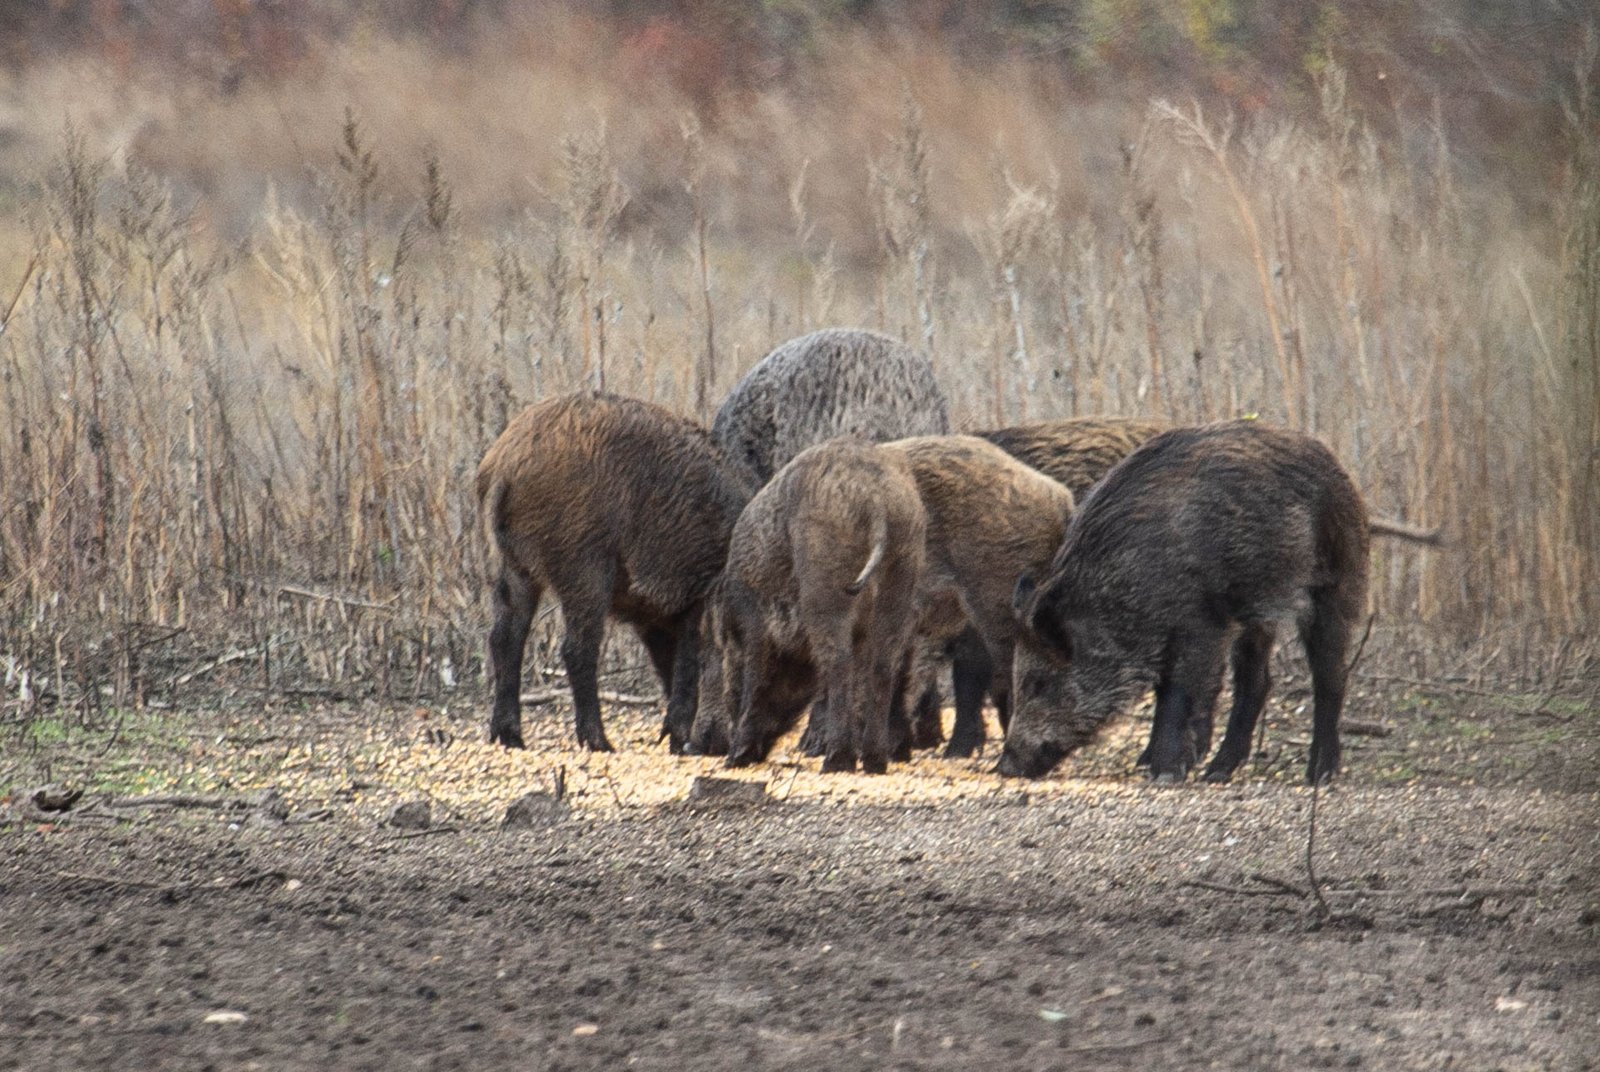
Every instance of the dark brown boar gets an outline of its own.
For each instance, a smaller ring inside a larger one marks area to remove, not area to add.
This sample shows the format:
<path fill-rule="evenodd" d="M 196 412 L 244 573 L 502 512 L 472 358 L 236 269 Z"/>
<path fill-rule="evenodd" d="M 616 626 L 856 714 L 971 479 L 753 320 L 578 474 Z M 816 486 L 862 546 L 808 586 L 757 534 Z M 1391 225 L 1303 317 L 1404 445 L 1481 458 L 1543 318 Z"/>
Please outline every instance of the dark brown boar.
<path fill-rule="evenodd" d="M 1212 712 L 1231 640 L 1235 697 L 1224 740 L 1204 773 L 1207 780 L 1226 781 L 1248 753 L 1250 738 L 1269 688 L 1268 662 L 1278 622 L 1295 620 L 1313 673 L 1314 716 L 1307 776 L 1314 783 L 1334 777 L 1340 762 L 1339 727 L 1350 633 L 1363 611 L 1367 579 L 1368 521 L 1360 494 L 1331 451 L 1313 438 L 1248 420 L 1171 431 L 1151 439 L 1110 472 L 1081 503 L 1049 572 L 1036 589 L 1026 577 L 1018 586 L 1016 602 L 1025 640 L 1014 671 L 1015 712 L 998 768 L 1001 774 L 1039 776 L 1086 742 L 1105 721 L 1153 685 L 1157 703 L 1148 760 L 1157 781 L 1180 781 L 1209 748 Z"/>
<path fill-rule="evenodd" d="M 903 683 L 925 554 L 926 520 L 906 458 L 855 439 L 838 439 L 802 452 L 753 498 L 734 527 L 726 569 L 718 587 L 714 619 L 722 656 L 724 705 L 733 718 L 727 765 L 739 768 L 765 759 L 776 740 L 791 728 L 823 682 L 827 685 L 830 713 L 826 723 L 825 771 L 854 770 L 858 758 L 867 773 L 883 773 L 889 758 L 888 724 Z"/>
<path fill-rule="evenodd" d="M 1081 498 L 1107 472 L 1143 442 L 1168 428 L 1165 424 L 1147 419 L 1110 416 L 1088 416 L 1047 421 L 972 433 L 997 446 L 1015 458 L 1067 487 L 1075 498 Z M 982 747 L 985 735 L 981 711 L 982 700 L 996 674 L 985 645 L 976 632 L 969 631 L 951 640 L 945 653 L 953 663 L 953 692 L 957 714 L 956 725 L 944 754 L 948 758 L 968 758 Z M 915 747 L 935 747 L 941 740 L 937 687 L 930 685 L 917 701 L 911 734 Z M 1008 722 L 1006 707 L 996 698 L 1003 727 Z"/>
<path fill-rule="evenodd" d="M 983 439 L 960 435 L 913 437 L 886 444 L 882 449 L 905 455 L 927 515 L 927 561 L 917 639 L 920 667 L 926 667 L 970 626 L 979 637 L 989 675 L 969 689 L 957 688 L 955 726 L 951 740 L 952 754 L 968 754 L 983 741 L 982 700 L 986 688 L 1004 713 L 1010 691 L 1015 624 L 1011 598 L 1019 576 L 1043 571 L 1059 547 L 1073 506 L 1073 494 L 1059 483 Z"/>
<path fill-rule="evenodd" d="M 486 453 L 477 473 L 477 491 L 486 526 L 501 561 L 493 589 L 495 620 L 488 640 L 494 699 L 489 738 L 510 747 L 523 747 L 519 697 L 525 641 L 543 592 L 549 588 L 561 603 L 565 628 L 561 652 L 573 693 L 578 740 L 588 749 L 611 751 L 601 720 L 596 675 L 606 616 L 611 613 L 636 629 L 669 696 L 664 730 L 674 751 L 681 751 L 692 723 L 697 698 L 700 619 L 706 593 L 722 568 L 733 524 L 754 490 L 754 478 L 726 456 L 702 428 L 652 404 L 607 394 L 582 392 L 540 402 L 517 415 Z"/>
<path fill-rule="evenodd" d="M 770 352 L 736 384 L 718 410 L 712 423 L 712 436 L 765 482 L 802 450 L 838 436 L 855 436 L 877 442 L 924 434 L 943 434 L 949 432 L 948 404 L 926 356 L 888 336 L 867 330 L 835 328 L 821 330 L 787 341 Z"/>
<path fill-rule="evenodd" d="M 1041 422 L 974 433 L 1067 487 L 1079 500 L 1114 466 L 1144 442 L 1169 428 L 1166 424 L 1146 419 L 1109 416 L 1089 416 Z"/>

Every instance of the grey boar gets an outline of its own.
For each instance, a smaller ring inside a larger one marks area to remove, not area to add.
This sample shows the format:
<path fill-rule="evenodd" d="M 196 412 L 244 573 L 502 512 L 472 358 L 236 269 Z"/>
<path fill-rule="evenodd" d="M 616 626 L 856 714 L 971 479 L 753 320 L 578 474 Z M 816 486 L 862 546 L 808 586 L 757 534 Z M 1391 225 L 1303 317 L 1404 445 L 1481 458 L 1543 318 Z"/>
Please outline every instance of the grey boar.
<path fill-rule="evenodd" d="M 714 416 L 711 435 L 765 482 L 801 451 L 835 437 L 851 435 L 878 442 L 916 435 L 947 433 L 950 429 L 947 402 L 927 357 L 891 337 L 867 330 L 835 328 L 817 331 L 785 342 L 769 353 L 736 384 Z"/>
<path fill-rule="evenodd" d="M 715 631 L 724 662 L 722 680 L 725 709 L 733 715 L 727 766 L 740 767 L 764 760 L 779 737 L 792 727 L 822 682 L 827 684 L 831 714 L 826 721 L 824 771 L 854 771 L 858 759 L 866 773 L 883 773 L 889 760 L 888 725 L 904 679 L 925 553 L 926 521 L 916 485 L 904 457 L 855 439 L 838 439 L 802 452 L 753 498 L 734 527 L 727 563 L 715 601 Z"/>
<path fill-rule="evenodd" d="M 1226 781 L 1247 755 L 1251 736 L 1270 686 L 1268 661 L 1279 621 L 1295 620 L 1312 672 L 1314 715 L 1306 778 L 1315 783 L 1333 778 L 1340 764 L 1339 727 L 1350 635 L 1363 610 L 1367 581 L 1368 521 L 1360 493 L 1330 450 L 1309 436 L 1246 420 L 1170 431 L 1148 441 L 1108 474 L 1080 504 L 1047 576 L 1035 587 L 1030 577 L 1019 582 L 1014 598 L 1023 636 L 1014 672 L 1015 712 L 997 770 L 1004 775 L 1040 776 L 1087 741 L 1116 712 L 1154 685 L 1157 705 L 1148 756 L 1152 777 L 1161 782 L 1181 781 L 1209 749 L 1212 714 L 1231 640 L 1235 699 L 1223 741 L 1203 775 L 1209 781 Z"/>
<path fill-rule="evenodd" d="M 1011 596 L 1019 576 L 1045 569 L 1061 543 L 1074 502 L 1070 490 L 983 439 L 971 436 L 926 436 L 897 440 L 881 448 L 905 455 L 927 515 L 927 571 L 924 582 L 917 642 L 925 664 L 927 652 L 942 653 L 970 624 L 981 643 L 989 676 L 966 689 L 958 688 L 952 750 L 975 748 L 983 739 L 981 702 L 985 688 L 995 695 L 997 705 L 1004 713 L 1010 690 L 1015 627 Z"/>
<path fill-rule="evenodd" d="M 723 567 L 733 525 L 755 489 L 753 476 L 727 457 L 702 428 L 650 403 L 601 393 L 581 392 L 540 402 L 516 416 L 482 458 L 476 482 L 480 508 L 500 565 L 492 587 L 494 618 L 488 644 L 494 697 L 489 739 L 510 747 L 523 747 L 519 696 L 525 642 L 543 593 L 549 588 L 561 603 L 565 627 L 561 652 L 573 693 L 577 738 L 585 748 L 609 752 L 597 694 L 597 664 L 608 612 L 634 627 L 668 695 L 664 733 L 679 752 L 687 739 L 697 702 L 700 620 L 706 593 Z"/>

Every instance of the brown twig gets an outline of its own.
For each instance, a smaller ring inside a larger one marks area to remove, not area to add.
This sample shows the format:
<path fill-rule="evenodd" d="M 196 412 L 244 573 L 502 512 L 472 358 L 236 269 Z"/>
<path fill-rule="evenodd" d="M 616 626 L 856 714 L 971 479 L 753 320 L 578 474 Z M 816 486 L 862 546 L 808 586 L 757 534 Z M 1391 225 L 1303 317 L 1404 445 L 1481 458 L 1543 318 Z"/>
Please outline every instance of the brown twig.
<path fill-rule="evenodd" d="M 1321 916 L 1324 920 L 1331 918 L 1332 912 L 1322 892 L 1315 872 L 1314 849 L 1320 782 L 1313 779 L 1312 786 L 1305 854 L 1305 864 L 1310 890 L 1316 901 Z"/>
<path fill-rule="evenodd" d="M 1244 887 L 1228 885 L 1201 880 L 1184 880 L 1179 886 L 1195 888 L 1241 896 L 1277 896 L 1290 895 L 1305 896 L 1305 891 L 1293 887 L 1273 888 Z"/>
<path fill-rule="evenodd" d="M 459 833 L 458 827 L 447 825 L 442 825 L 425 829 L 392 835 L 387 841 L 393 842 L 409 840 L 444 833 Z"/>

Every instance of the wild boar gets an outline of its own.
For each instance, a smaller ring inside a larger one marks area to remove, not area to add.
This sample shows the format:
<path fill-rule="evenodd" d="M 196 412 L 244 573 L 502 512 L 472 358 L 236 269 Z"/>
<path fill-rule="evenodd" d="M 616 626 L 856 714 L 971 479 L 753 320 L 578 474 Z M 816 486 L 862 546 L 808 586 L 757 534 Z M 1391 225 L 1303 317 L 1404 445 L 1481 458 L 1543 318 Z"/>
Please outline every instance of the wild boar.
<path fill-rule="evenodd" d="M 837 439 L 801 452 L 753 498 L 734 526 L 726 569 L 718 587 L 714 620 L 723 666 L 724 706 L 732 714 L 728 766 L 739 768 L 765 759 L 776 740 L 792 727 L 821 684 L 827 683 L 831 713 L 827 720 L 824 771 L 854 771 L 858 758 L 864 772 L 883 773 L 889 760 L 888 724 L 903 685 L 925 556 L 926 522 L 917 488 L 904 457 L 856 439 Z"/>
<path fill-rule="evenodd" d="M 1209 748 L 1211 720 L 1228 646 L 1232 645 L 1235 697 L 1224 740 L 1204 773 L 1207 780 L 1226 781 L 1248 753 L 1250 739 L 1269 687 L 1268 662 L 1278 622 L 1295 620 L 1311 666 L 1314 712 L 1307 778 L 1316 783 L 1334 777 L 1340 762 L 1339 727 L 1350 635 L 1363 610 L 1367 582 L 1368 520 L 1359 491 L 1331 452 L 1312 437 L 1247 420 L 1170 431 L 1148 441 L 1115 468 L 1083 500 L 1043 581 L 1020 580 L 1014 599 L 1024 639 L 1014 672 L 1015 712 L 997 770 L 1004 775 L 1040 776 L 1087 741 L 1106 720 L 1153 685 L 1157 693 L 1149 757 L 1152 776 L 1161 782 L 1180 781 Z"/>
<path fill-rule="evenodd" d="M 664 733 L 678 752 L 687 740 L 697 702 L 700 620 L 706 593 L 722 569 L 734 523 L 755 490 L 755 477 L 727 456 L 702 428 L 650 403 L 603 393 L 579 392 L 537 403 L 516 416 L 485 454 L 477 472 L 477 492 L 486 527 L 500 562 L 493 588 L 494 621 L 488 644 L 494 697 L 489 739 L 510 747 L 523 747 L 519 697 L 525 640 L 545 589 L 553 591 L 562 606 L 565 630 L 561 651 L 574 699 L 577 736 L 584 748 L 611 751 L 603 728 L 597 690 L 597 664 L 608 612 L 635 628 L 668 695 Z"/>

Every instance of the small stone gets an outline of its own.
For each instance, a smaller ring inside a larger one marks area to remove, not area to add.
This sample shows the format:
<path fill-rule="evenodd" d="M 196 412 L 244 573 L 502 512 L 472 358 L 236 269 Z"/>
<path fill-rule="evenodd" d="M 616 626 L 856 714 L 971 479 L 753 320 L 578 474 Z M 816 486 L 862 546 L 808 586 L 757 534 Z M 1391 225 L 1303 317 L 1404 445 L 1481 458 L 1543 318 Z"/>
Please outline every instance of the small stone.
<path fill-rule="evenodd" d="M 274 786 L 253 794 L 250 799 L 252 820 L 274 824 L 283 822 L 288 817 L 290 810 L 288 803 Z"/>
<path fill-rule="evenodd" d="M 392 808 L 386 820 L 386 825 L 394 828 L 420 830 L 429 828 L 431 824 L 431 805 L 427 800 L 405 802 Z"/>
<path fill-rule="evenodd" d="M 549 792 L 530 792 L 516 799 L 507 808 L 501 826 L 502 830 L 523 830 L 544 828 L 557 824 L 567 816 L 568 806 Z"/>
<path fill-rule="evenodd" d="M 69 810 L 83 794 L 82 788 L 71 788 L 55 783 L 51 783 L 34 789 L 31 794 L 31 801 L 34 807 L 43 812 L 57 812 Z"/>
<path fill-rule="evenodd" d="M 590 1023 L 585 1023 L 577 1026 L 573 1029 L 572 1034 L 578 1037 L 585 1037 L 592 1036 L 598 1033 L 599 1029 L 598 1025 Z"/>
<path fill-rule="evenodd" d="M 755 782 L 706 776 L 696 776 L 691 783 L 687 799 L 692 807 L 748 807 L 760 805 L 769 800 L 766 782 Z"/>
<path fill-rule="evenodd" d="M 248 1021 L 248 1015 L 242 1012 L 229 1010 L 218 1010 L 207 1014 L 202 1022 L 207 1024 L 228 1025 L 235 1025 L 242 1024 Z"/>

